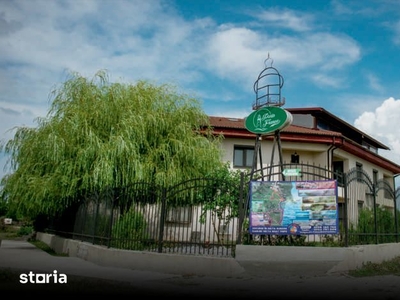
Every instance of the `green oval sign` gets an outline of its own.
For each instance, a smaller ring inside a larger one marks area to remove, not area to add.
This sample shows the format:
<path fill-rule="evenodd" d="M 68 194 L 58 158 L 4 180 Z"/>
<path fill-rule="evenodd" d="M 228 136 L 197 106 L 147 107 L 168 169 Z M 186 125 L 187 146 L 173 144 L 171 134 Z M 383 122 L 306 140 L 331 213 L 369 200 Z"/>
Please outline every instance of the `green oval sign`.
<path fill-rule="evenodd" d="M 293 119 L 291 114 L 287 111 L 279 107 L 263 107 L 251 113 L 245 120 L 245 126 L 247 130 L 256 134 L 267 134 L 283 128 L 291 124 Z"/>

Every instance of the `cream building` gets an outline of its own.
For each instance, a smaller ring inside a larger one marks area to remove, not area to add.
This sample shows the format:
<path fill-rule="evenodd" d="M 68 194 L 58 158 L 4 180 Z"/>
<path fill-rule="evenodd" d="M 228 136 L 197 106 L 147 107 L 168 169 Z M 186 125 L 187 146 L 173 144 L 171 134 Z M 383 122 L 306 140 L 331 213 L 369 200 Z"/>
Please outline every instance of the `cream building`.
<path fill-rule="evenodd" d="M 389 160 L 379 155 L 379 150 L 391 150 L 387 146 L 320 107 L 311 107 L 309 108 L 285 108 L 292 116 L 292 121 L 290 125 L 280 130 L 280 147 L 283 162 L 297 164 L 312 164 L 336 172 L 346 173 L 353 169 L 361 171 L 369 176 L 372 182 L 384 181 L 394 190 L 394 176 L 400 173 L 400 166 Z M 224 138 L 222 144 L 224 156 L 223 160 L 229 162 L 232 169 L 251 169 L 253 164 L 253 157 L 255 153 L 256 135 L 245 128 L 245 119 L 211 116 L 210 120 L 215 134 L 222 134 Z M 279 152 L 274 134 L 261 136 L 261 157 L 257 150 L 258 167 L 279 164 Z M 356 222 L 359 208 L 372 207 L 370 192 L 361 185 L 355 195 L 348 195 L 348 210 L 350 222 Z M 394 207 L 393 197 L 386 192 L 380 191 L 377 196 L 376 204 L 392 211 Z M 338 200 L 340 206 L 344 204 L 344 190 L 338 187 Z M 271 180 L 279 180 L 278 177 Z"/>

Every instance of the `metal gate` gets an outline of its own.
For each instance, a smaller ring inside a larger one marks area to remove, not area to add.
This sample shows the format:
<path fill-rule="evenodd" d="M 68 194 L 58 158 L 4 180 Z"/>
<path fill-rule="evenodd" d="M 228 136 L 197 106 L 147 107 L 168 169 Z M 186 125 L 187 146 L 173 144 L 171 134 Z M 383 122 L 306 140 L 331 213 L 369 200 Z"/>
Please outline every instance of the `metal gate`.
<path fill-rule="evenodd" d="M 346 173 L 336 173 L 329 169 L 311 164 L 295 164 L 290 163 L 269 166 L 255 171 L 251 176 L 243 172 L 234 180 L 227 181 L 216 178 L 201 178 L 188 180 L 167 188 L 144 182 L 139 182 L 127 187 L 116 189 L 109 189 L 82 197 L 75 208 L 70 208 L 64 215 L 53 219 L 47 230 L 66 237 L 114 248 L 131 250 L 198 255 L 234 256 L 236 244 L 273 245 L 312 245 L 343 246 L 361 244 L 398 242 L 399 236 L 397 202 L 400 192 L 393 189 L 393 183 L 383 179 L 374 181 L 364 170 L 356 168 Z M 338 205 L 339 233 L 334 235 L 288 235 L 282 236 L 249 234 L 249 185 L 251 181 L 312 181 L 333 179 L 337 180 L 338 192 Z M 284 175 L 281 169 L 300 169 L 302 173 Z"/>

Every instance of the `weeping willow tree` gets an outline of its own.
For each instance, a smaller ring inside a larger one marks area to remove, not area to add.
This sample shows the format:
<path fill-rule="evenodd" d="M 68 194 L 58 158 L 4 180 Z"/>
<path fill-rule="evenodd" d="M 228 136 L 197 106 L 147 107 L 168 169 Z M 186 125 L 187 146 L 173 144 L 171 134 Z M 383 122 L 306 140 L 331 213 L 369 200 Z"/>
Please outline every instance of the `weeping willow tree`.
<path fill-rule="evenodd" d="M 106 72 L 100 70 L 91 80 L 74 73 L 62 84 L 52 92 L 50 109 L 45 117 L 35 119 L 37 124 L 34 128 L 18 127 L 13 138 L 1 145 L 3 151 L 11 156 L 10 164 L 11 174 L 2 179 L 2 198 L 8 200 L 12 207 L 25 215 L 60 212 L 79 199 L 79 195 L 108 188 L 124 187 L 141 180 L 148 181 L 167 187 L 189 178 L 204 176 L 221 164 L 221 153 L 219 139 L 212 136 L 208 117 L 202 110 L 199 102 L 193 97 L 180 93 L 172 85 L 163 85 L 157 86 L 146 81 L 141 81 L 134 84 L 110 83 Z"/>

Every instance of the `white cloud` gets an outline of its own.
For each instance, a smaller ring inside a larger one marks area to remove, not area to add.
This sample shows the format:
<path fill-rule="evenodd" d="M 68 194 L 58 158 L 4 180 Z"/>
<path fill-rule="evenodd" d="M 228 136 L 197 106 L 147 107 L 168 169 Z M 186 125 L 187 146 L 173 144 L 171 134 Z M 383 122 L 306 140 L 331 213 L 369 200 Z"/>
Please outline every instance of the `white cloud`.
<path fill-rule="evenodd" d="M 326 75 L 321 73 L 322 74 L 317 74 L 312 76 L 310 79 L 316 83 L 317 85 L 322 86 L 333 87 L 335 88 L 340 86 L 343 85 L 343 79 L 341 78 L 337 78 L 333 76 Z"/>
<path fill-rule="evenodd" d="M 311 22 L 312 24 L 313 19 L 312 15 L 304 13 L 300 13 L 292 10 L 286 9 L 278 9 L 274 8 L 268 10 L 262 11 L 258 16 L 259 20 L 263 21 L 270 26 L 287 28 L 296 31 L 307 31 L 312 29 Z"/>
<path fill-rule="evenodd" d="M 354 14 L 354 12 L 349 6 L 347 2 L 347 5 L 343 4 L 339 1 L 335 0 L 332 0 L 330 3 L 335 13 L 341 15 L 350 15 Z"/>
<path fill-rule="evenodd" d="M 175 84 L 204 98 L 216 100 L 215 104 L 225 102 L 248 103 L 250 108 L 252 100 L 242 97 L 247 90 L 250 98 L 254 96 L 252 89 L 255 80 L 264 67 L 263 63 L 269 54 L 286 79 L 285 70 L 289 70 L 293 81 L 316 85 L 322 87 L 336 88 L 348 82 L 347 72 L 337 73 L 359 62 L 362 54 L 360 45 L 349 36 L 330 32 L 314 27 L 315 16 L 291 10 L 270 9 L 263 12 L 258 7 L 249 14 L 258 18 L 247 22 L 219 24 L 211 18 L 186 19 L 177 12 L 169 1 L 148 0 L 80 1 L 15 0 L 1 2 L 0 15 L 0 66 L 0 110 L 1 128 L 5 131 L 15 126 L 31 125 L 36 117 L 45 115 L 49 106 L 49 94 L 54 86 L 64 81 L 70 70 L 91 77 L 101 69 L 109 70 L 111 80 L 134 82 L 139 79 L 146 79 L 156 82 Z M 212 110 L 208 113 L 215 115 L 238 117 L 247 116 L 250 112 L 242 108 L 225 109 L 211 103 Z M 343 105 L 355 105 L 354 110 L 345 110 L 357 114 L 362 114 L 363 106 L 342 98 Z M 379 89 L 381 83 L 370 74 L 371 86 Z M 279 31 L 279 27 L 293 30 L 297 35 L 290 35 L 288 30 Z M 216 83 L 207 81 L 211 77 L 222 86 L 215 88 Z M 236 94 L 238 89 L 244 92 L 240 95 Z M 312 100 L 304 98 L 302 104 Z"/>
<path fill-rule="evenodd" d="M 369 87 L 373 90 L 378 92 L 382 92 L 384 89 L 384 88 L 381 83 L 378 77 L 374 74 L 370 72 L 369 72 L 364 76 L 366 76 L 368 83 Z"/>
<path fill-rule="evenodd" d="M 339 84 L 336 79 L 329 75 L 329 72 L 340 69 L 355 63 L 360 59 L 361 53 L 360 49 L 356 42 L 345 36 L 337 36 L 326 33 L 312 33 L 302 36 L 291 36 L 283 35 L 278 37 L 274 36 L 270 36 L 267 32 L 259 32 L 247 28 L 233 27 L 231 26 L 227 28 L 222 27 L 210 39 L 208 48 L 209 52 L 209 68 L 222 77 L 239 82 L 248 87 L 255 78 L 255 74 L 263 70 L 259 63 L 264 61 L 269 53 L 274 60 L 294 71 L 303 71 L 302 76 L 307 77 L 312 71 L 314 77 L 319 84 L 322 80 L 327 84 L 329 76 L 330 85 L 335 86 Z"/>
<path fill-rule="evenodd" d="M 189 66 L 191 62 L 199 58 L 198 51 L 201 47 L 196 42 L 196 30 L 205 30 L 208 25 L 208 20 L 198 20 L 188 23 L 173 13 L 168 14 L 159 1 L 118 1 L 115 6 L 108 2 L 85 1 L 85 5 L 75 1 L 67 2 L 68 10 L 59 2 L 53 2 L 48 6 L 48 1 L 26 2 L 21 1 L 18 10 L 12 7 L 3 15 L 8 23 L 13 21 L 22 24 L 19 30 L 0 39 L 0 47 L 4 49 L 1 60 L 8 63 L 13 62 L 18 65 L 25 64 L 31 68 L 58 72 L 65 69 L 84 73 L 84 75 L 93 74 L 100 69 L 105 69 L 109 70 L 118 77 L 125 77 L 130 73 L 134 77 L 139 75 L 143 78 L 154 78 L 164 80 L 171 79 L 172 74 L 182 80 L 191 76 Z M 193 43 L 185 43 L 188 39 Z"/>
<path fill-rule="evenodd" d="M 400 100 L 391 97 L 382 102 L 380 106 L 373 111 L 367 111 L 363 113 L 355 120 L 354 125 L 361 130 L 389 146 L 392 149 L 389 151 L 384 151 L 378 152 L 383 156 L 384 156 L 400 165 L 400 134 L 398 130 L 398 121 L 400 114 Z"/>
<path fill-rule="evenodd" d="M 400 45 L 400 21 L 398 21 L 394 23 L 389 25 L 391 28 L 393 32 L 394 36 L 393 35 L 393 40 L 396 45 Z"/>
<path fill-rule="evenodd" d="M 262 69 L 262 63 L 270 52 L 273 59 L 296 70 L 304 70 L 310 67 L 317 74 L 353 64 L 359 59 L 360 51 L 358 45 L 348 37 L 315 32 L 297 37 L 271 35 L 265 28 L 256 30 L 245 27 L 237 27 L 224 25 L 217 27 L 213 20 L 206 18 L 186 21 L 164 2 L 154 1 L 117 1 L 115 5 L 108 2 L 85 1 L 84 5 L 75 1 L 65 3 L 41 1 L 15 1 L 16 5 L 7 2 L 5 10 L 0 16 L 10 29 L 0 39 L 0 47 L 5 50 L 0 59 L 0 63 L 9 64 L 7 76 L 15 82 L 24 80 L 25 85 L 18 90 L 28 89 L 42 95 L 48 93 L 52 85 L 65 79 L 54 75 L 69 71 L 76 71 L 85 76 L 91 76 L 100 69 L 108 69 L 114 78 L 123 78 L 131 81 L 138 78 L 177 83 L 193 88 L 193 83 L 205 77 L 205 72 L 214 72 L 223 78 L 241 83 L 245 90 L 252 85 L 256 76 Z M 279 24 L 282 19 L 303 28 L 310 23 L 311 16 L 286 10 L 277 21 L 276 16 L 280 11 L 270 12 L 264 17 Z M 37 76 L 42 77 L 38 85 Z M 11 101 L 3 97 L 0 101 Z M 21 66 L 27 71 L 22 72 Z"/>
<path fill-rule="evenodd" d="M 364 2 L 355 0 L 354 1 L 342 0 L 331 0 L 330 4 L 335 14 L 343 16 L 346 16 L 350 18 L 354 18 L 358 16 L 363 16 L 369 18 L 378 17 L 376 16 L 387 14 L 387 12 L 393 11 L 398 9 L 399 5 L 398 0 L 378 1 L 369 1 L 368 4 Z"/>

